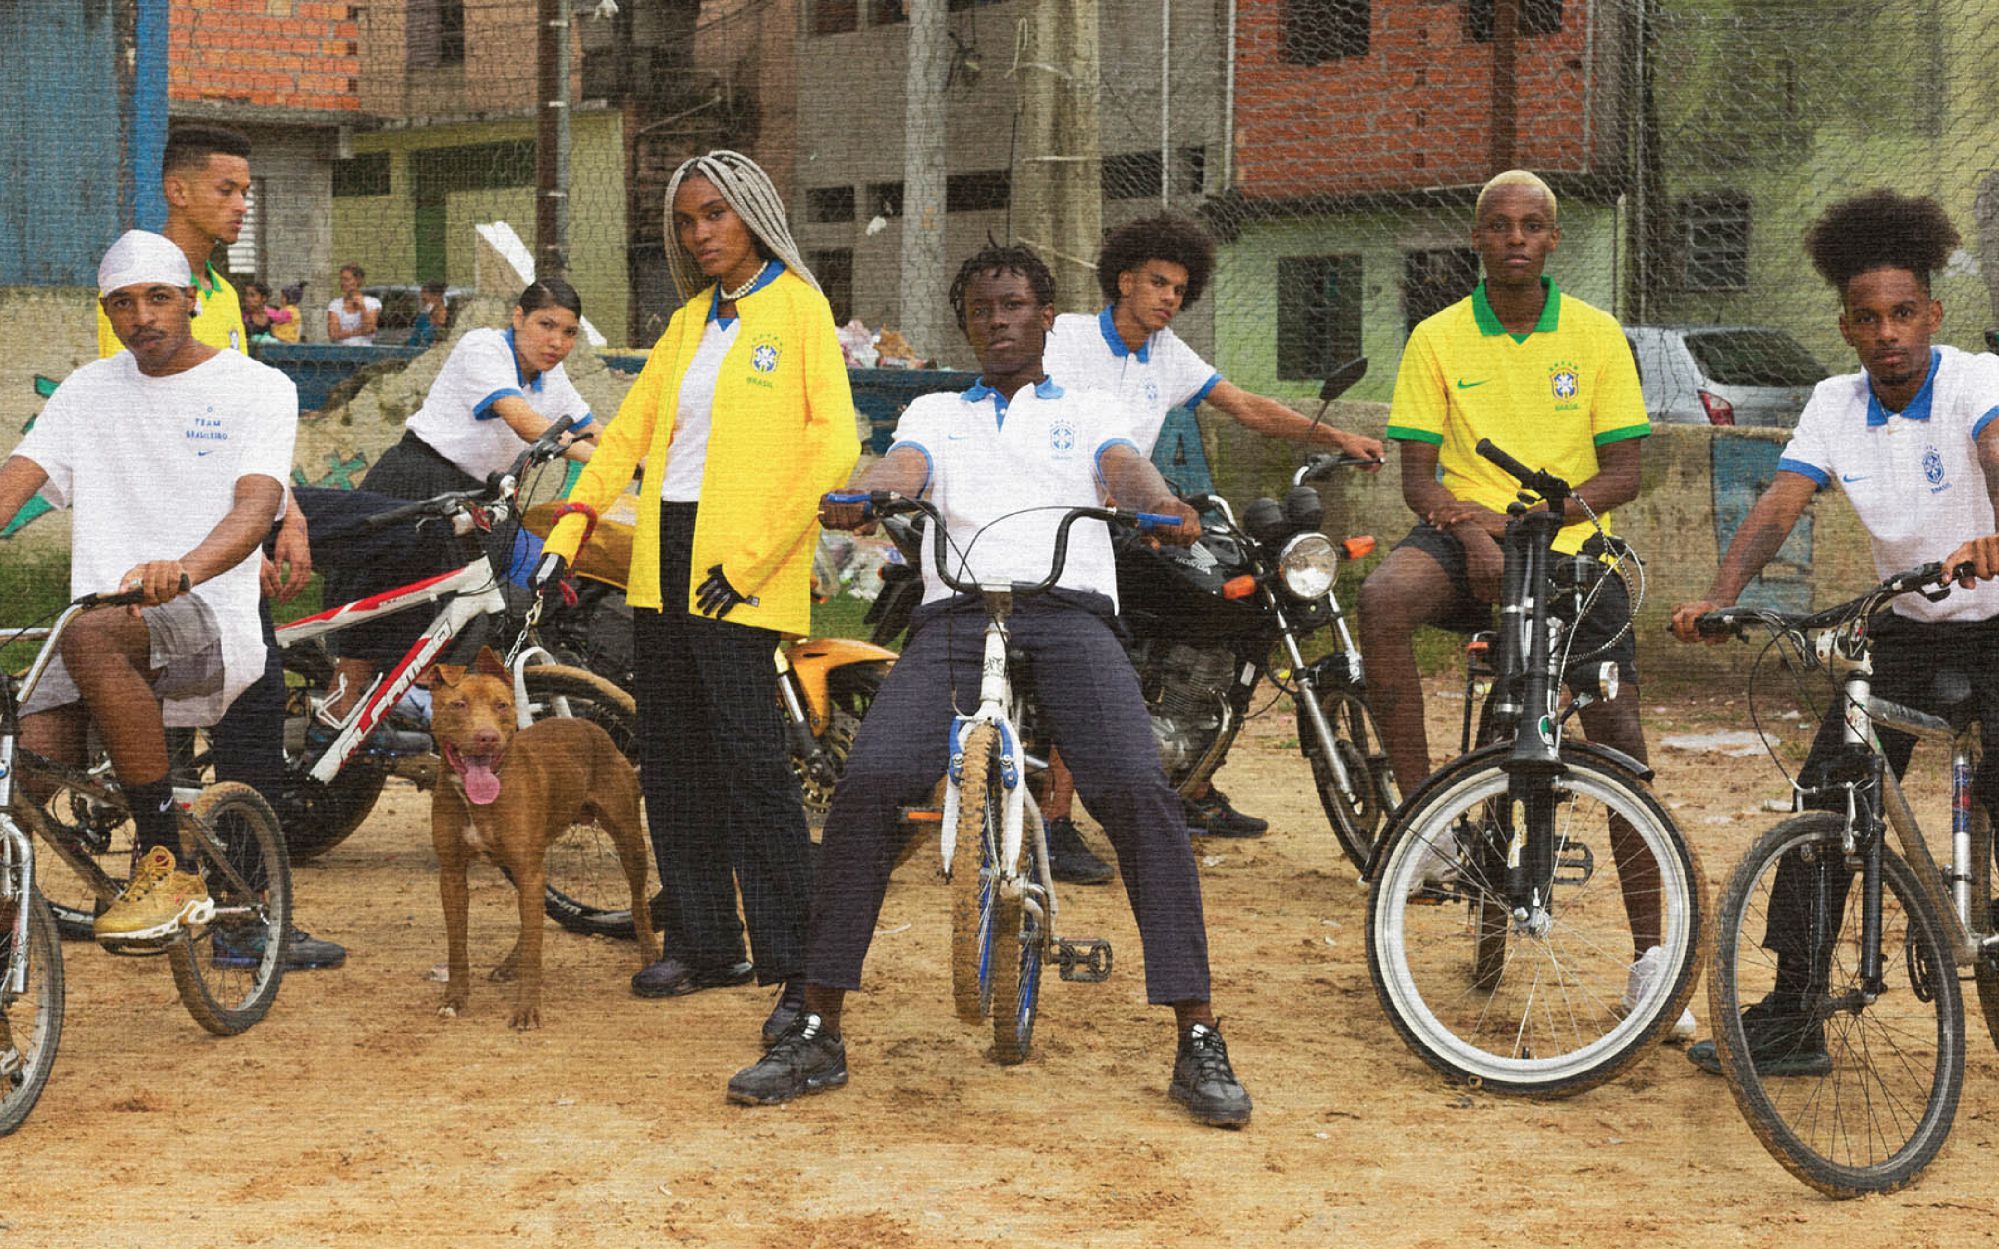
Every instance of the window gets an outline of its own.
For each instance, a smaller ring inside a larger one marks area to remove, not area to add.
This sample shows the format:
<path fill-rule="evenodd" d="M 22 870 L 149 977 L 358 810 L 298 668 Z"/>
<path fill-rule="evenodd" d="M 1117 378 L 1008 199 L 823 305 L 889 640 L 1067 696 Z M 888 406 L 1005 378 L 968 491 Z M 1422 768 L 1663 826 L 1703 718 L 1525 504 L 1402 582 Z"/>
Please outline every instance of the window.
<path fill-rule="evenodd" d="M 332 166 L 332 196 L 339 197 L 388 195 L 391 191 L 390 155 L 386 152 L 359 154 L 350 159 L 335 161 Z"/>
<path fill-rule="evenodd" d="M 830 305 L 835 325 L 844 325 L 852 316 L 853 253 L 851 249 L 833 249 L 809 252 L 805 259 Z"/>
<path fill-rule="evenodd" d="M 1726 291 L 1747 289 L 1749 276 L 1750 208 L 1747 196 L 1733 191 L 1691 197 L 1680 204 L 1680 242 L 1683 252 L 1682 286 L 1689 291 Z"/>
<path fill-rule="evenodd" d="M 1205 148 L 1200 146 L 1178 148 L 1175 193 L 1185 195 L 1198 196 L 1205 192 Z"/>
<path fill-rule="evenodd" d="M 1519 36 L 1527 37 L 1551 34 L 1561 31 L 1563 22 L 1563 0 L 1519 0 Z M 1465 17 L 1467 38 L 1474 42 L 1491 42 L 1495 35 L 1495 0 L 1467 0 Z"/>
<path fill-rule="evenodd" d="M 1277 273 L 1278 324 L 1277 329 L 1278 378 L 1288 380 L 1314 380 L 1324 378 L 1338 365 L 1361 355 L 1362 261 L 1359 255 L 1280 258 Z"/>
<path fill-rule="evenodd" d="M 906 0 L 875 0 L 870 23 L 875 26 L 891 25 L 906 22 L 908 17 Z"/>
<path fill-rule="evenodd" d="M 1158 150 L 1106 156 L 1101 162 L 1101 189 L 1104 199 L 1158 198 L 1161 191 L 1161 158 Z"/>
<path fill-rule="evenodd" d="M 855 217 L 855 194 L 852 185 L 807 189 L 807 220 L 813 222 L 852 222 Z"/>
<path fill-rule="evenodd" d="M 1479 281 L 1480 267 L 1477 253 L 1468 247 L 1410 252 L 1404 259 L 1403 298 L 1406 332 L 1412 332 L 1420 322 L 1471 294 Z"/>
<path fill-rule="evenodd" d="M 946 212 L 964 212 L 1005 209 L 1010 201 L 1010 173 L 1004 170 L 949 175 L 946 184 Z"/>
<path fill-rule="evenodd" d="M 1365 56 L 1369 49 L 1370 0 L 1284 0 L 1283 58 L 1292 64 L 1313 65 L 1346 58 Z"/>
<path fill-rule="evenodd" d="M 811 7 L 812 17 L 812 30 L 815 35 L 828 35 L 851 32 L 858 29 L 859 15 L 858 0 L 814 0 Z"/>
<path fill-rule="evenodd" d="M 231 275 L 244 279 L 255 279 L 261 272 L 261 257 L 260 238 L 263 231 L 262 222 L 265 178 L 253 177 L 245 199 L 245 212 L 237 240 L 227 247 L 225 265 Z"/>
<path fill-rule="evenodd" d="M 902 216 L 903 185 L 902 181 L 872 183 L 868 186 L 866 208 L 870 217 L 879 216 L 886 219 Z"/>
<path fill-rule="evenodd" d="M 410 68 L 433 68 L 462 65 L 465 60 L 465 0 L 409 0 L 406 19 L 406 58 Z"/>

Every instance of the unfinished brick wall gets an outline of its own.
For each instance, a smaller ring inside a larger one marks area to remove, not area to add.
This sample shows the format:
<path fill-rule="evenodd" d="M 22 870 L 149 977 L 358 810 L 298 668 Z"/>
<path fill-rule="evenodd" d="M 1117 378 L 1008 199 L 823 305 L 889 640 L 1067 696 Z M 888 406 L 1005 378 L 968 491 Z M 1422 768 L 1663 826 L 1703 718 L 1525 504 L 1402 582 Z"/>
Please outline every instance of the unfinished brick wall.
<path fill-rule="evenodd" d="M 169 93 L 171 102 L 206 102 L 331 112 L 353 112 L 360 108 L 357 80 L 360 72 L 359 31 L 354 5 L 303 0 L 176 0 L 170 7 L 169 56 Z"/>

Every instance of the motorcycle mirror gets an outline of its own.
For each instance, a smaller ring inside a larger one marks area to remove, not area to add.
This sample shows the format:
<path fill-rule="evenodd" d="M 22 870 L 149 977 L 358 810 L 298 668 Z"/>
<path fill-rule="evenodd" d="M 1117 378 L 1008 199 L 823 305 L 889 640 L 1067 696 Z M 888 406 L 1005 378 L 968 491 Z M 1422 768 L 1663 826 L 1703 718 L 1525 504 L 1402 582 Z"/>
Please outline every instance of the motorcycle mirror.
<path fill-rule="evenodd" d="M 1369 359 L 1363 356 L 1348 361 L 1337 368 L 1326 378 L 1319 393 L 1322 402 L 1329 403 L 1361 381 L 1369 369 Z"/>

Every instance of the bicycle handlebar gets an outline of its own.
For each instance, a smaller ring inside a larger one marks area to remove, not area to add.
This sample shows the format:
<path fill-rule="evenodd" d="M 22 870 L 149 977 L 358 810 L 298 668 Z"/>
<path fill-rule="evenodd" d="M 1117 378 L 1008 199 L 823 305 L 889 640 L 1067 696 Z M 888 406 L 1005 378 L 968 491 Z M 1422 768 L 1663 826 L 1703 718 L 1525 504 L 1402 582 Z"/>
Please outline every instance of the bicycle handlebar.
<path fill-rule="evenodd" d="M 1344 467 L 1377 467 L 1385 464 L 1385 457 L 1356 456 L 1343 454 L 1337 455 L 1320 453 L 1311 455 L 1294 476 L 1293 485 L 1309 483 L 1329 475 L 1336 469 Z"/>
<path fill-rule="evenodd" d="M 374 532 L 414 517 L 443 516 L 468 504 L 499 502 L 513 494 L 515 482 L 529 466 L 551 460 L 565 450 L 558 440 L 574 426 L 574 417 L 565 416 L 556 420 L 532 443 L 526 447 L 507 470 L 490 475 L 483 489 L 448 492 L 371 515 L 359 523 L 361 532 Z"/>
<path fill-rule="evenodd" d="M 118 592 L 85 594 L 72 601 L 71 606 L 85 608 L 98 607 L 136 606 L 143 603 L 145 595 L 142 587 Z M 191 590 L 192 580 L 184 571 L 179 580 L 179 592 L 185 593 Z"/>
<path fill-rule="evenodd" d="M 1493 444 L 1490 439 L 1481 439 L 1475 448 L 1478 454 L 1520 481 L 1522 486 L 1552 503 L 1566 498 L 1573 494 L 1572 486 L 1563 479 L 1545 471 L 1532 469 Z"/>
<path fill-rule="evenodd" d="M 1869 617 L 1883 604 L 1908 592 L 1921 592 L 1934 600 L 1947 596 L 1950 586 L 1962 576 L 1970 575 L 1971 566 L 1968 562 L 1946 572 L 1940 562 L 1933 562 L 1892 575 L 1861 595 L 1840 604 L 1813 613 L 1785 614 L 1769 609 L 1734 605 L 1703 614 L 1695 619 L 1696 631 L 1707 638 L 1733 635 L 1746 639 L 1749 624 L 1760 624 L 1773 631 L 1804 633 L 1840 628 Z M 1941 592 L 1931 595 L 1930 586 L 1941 587 Z"/>

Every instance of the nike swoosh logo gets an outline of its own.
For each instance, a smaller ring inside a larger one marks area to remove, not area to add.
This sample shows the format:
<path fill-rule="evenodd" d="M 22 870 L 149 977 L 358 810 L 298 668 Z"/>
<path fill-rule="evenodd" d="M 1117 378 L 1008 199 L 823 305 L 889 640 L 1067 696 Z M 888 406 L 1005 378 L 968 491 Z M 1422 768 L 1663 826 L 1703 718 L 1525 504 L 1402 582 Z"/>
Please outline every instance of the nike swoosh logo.
<path fill-rule="evenodd" d="M 196 453 L 198 458 L 204 457 L 213 453 L 213 449 L 199 451 Z"/>
<path fill-rule="evenodd" d="M 1486 384 L 1492 379 L 1485 379 L 1474 382 L 1468 382 L 1462 379 L 1458 379 L 1456 383 L 1457 388 L 1461 390 L 1474 388 Z"/>
<path fill-rule="evenodd" d="M 1841 474 L 1841 481 L 1844 483 L 1853 483 L 1866 480 L 1869 475 L 1863 475 Z"/>

